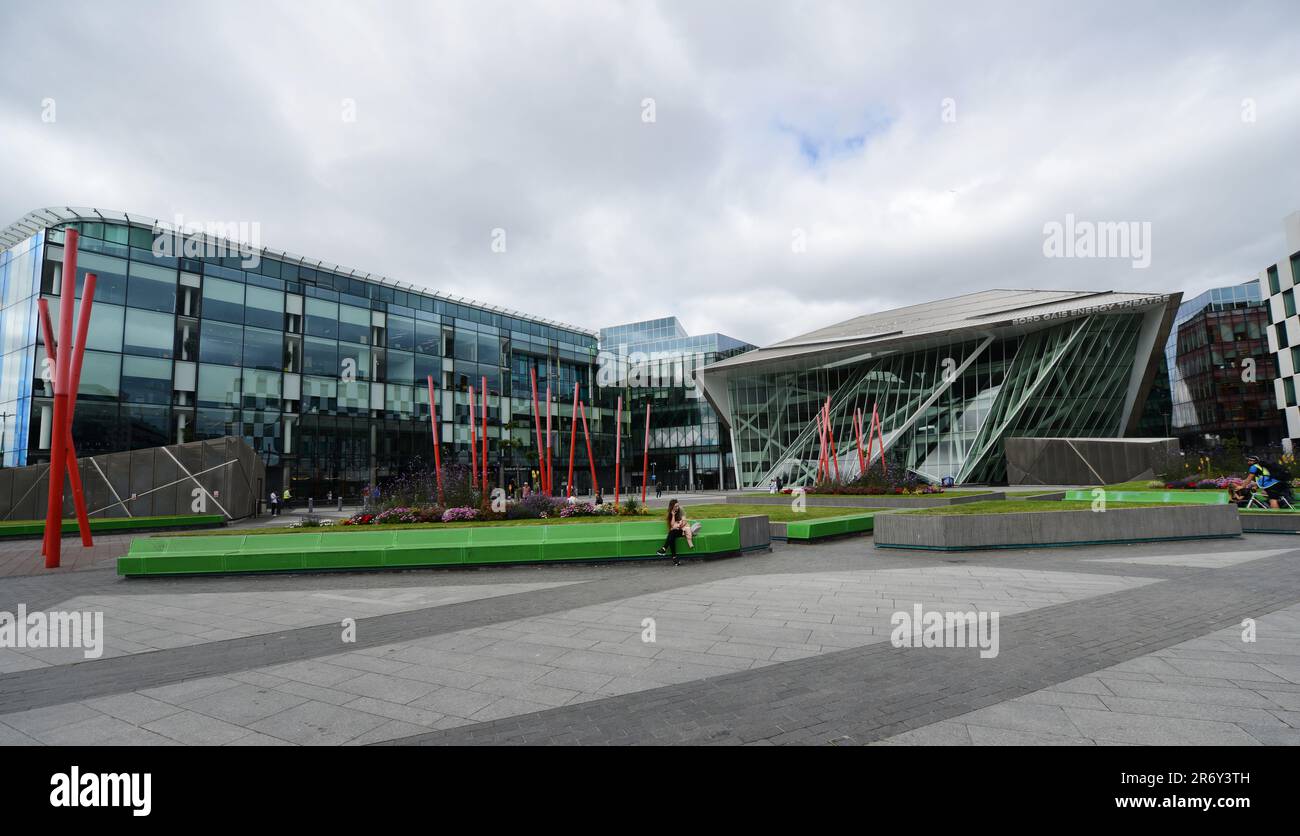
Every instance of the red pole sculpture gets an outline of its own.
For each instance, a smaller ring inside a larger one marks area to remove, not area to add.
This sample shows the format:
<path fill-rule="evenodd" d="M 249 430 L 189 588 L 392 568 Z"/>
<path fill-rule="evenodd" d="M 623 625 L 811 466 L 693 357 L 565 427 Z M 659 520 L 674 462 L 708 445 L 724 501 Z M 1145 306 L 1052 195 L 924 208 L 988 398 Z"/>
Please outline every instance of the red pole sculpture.
<path fill-rule="evenodd" d="M 553 472 L 551 458 L 551 434 L 552 430 L 551 413 L 551 394 L 549 382 L 546 388 L 546 465 L 545 469 L 546 475 L 546 492 L 548 496 L 553 496 Z"/>
<path fill-rule="evenodd" d="M 469 484 L 478 485 L 478 424 L 474 417 L 474 389 L 472 385 L 469 389 Z"/>
<path fill-rule="evenodd" d="M 576 448 L 576 434 L 578 419 L 578 411 L 579 403 L 578 399 L 579 387 L 575 381 L 574 394 L 573 411 L 571 421 L 571 439 L 568 472 L 568 476 L 566 486 L 566 495 L 570 497 L 573 495 L 573 487 L 574 455 Z"/>
<path fill-rule="evenodd" d="M 647 398 L 646 409 L 645 432 L 645 438 L 643 450 L 643 480 L 641 501 L 643 505 L 646 503 L 646 484 L 649 470 L 648 459 L 648 449 L 650 433 L 650 402 Z"/>
<path fill-rule="evenodd" d="M 585 412 L 585 405 L 579 402 L 579 407 L 588 456 L 592 479 L 592 483 L 593 497 L 597 490 L 597 479 L 595 465 Z"/>
<path fill-rule="evenodd" d="M 433 441 L 439 506 L 445 506 L 442 472 L 441 473 L 439 428 L 437 417 L 434 385 L 432 375 L 428 375 L 427 379 L 430 410 L 431 430 Z"/>
<path fill-rule="evenodd" d="M 620 467 L 621 437 L 621 396 L 617 397 L 616 416 L 616 434 L 615 457 L 614 500 L 616 506 L 619 501 Z"/>
<path fill-rule="evenodd" d="M 488 433 L 488 396 L 486 376 L 483 375 L 481 392 L 482 404 L 482 413 L 481 417 L 482 427 L 481 437 L 482 459 L 481 475 L 482 483 L 482 501 L 486 504 L 488 495 L 488 456 L 489 452 Z"/>
<path fill-rule="evenodd" d="M 66 350 L 58 351 L 54 362 L 54 387 L 51 444 L 51 462 L 47 505 L 45 563 L 46 568 L 58 568 L 60 564 L 60 553 L 62 530 L 63 485 L 66 466 L 66 441 L 68 433 L 68 386 L 71 366 L 70 361 L 74 349 L 71 338 L 75 287 L 78 232 L 70 229 L 65 232 L 65 251 L 60 296 L 59 333 L 64 340 Z"/>
<path fill-rule="evenodd" d="M 838 456 L 834 439 L 833 427 L 831 421 L 831 415 L 830 400 L 828 396 L 826 407 L 826 423 L 831 459 L 834 464 L 835 478 L 837 482 L 840 481 L 840 473 L 838 463 Z"/>
<path fill-rule="evenodd" d="M 65 443 L 68 449 L 64 459 L 68 462 L 67 470 L 73 493 L 74 506 L 80 535 L 84 547 L 94 546 L 84 500 L 84 496 L 71 429 L 75 410 L 75 397 L 70 401 Z M 68 350 L 73 352 L 70 387 L 73 392 L 78 390 L 83 353 L 77 347 L 84 345 L 97 276 L 88 273 L 78 321 L 78 335 L 75 343 L 68 343 Z M 56 366 L 59 350 L 52 331 L 46 299 L 39 299 L 38 303 L 39 317 L 48 358 Z M 46 553 L 47 540 L 42 547 L 42 554 Z"/>
<path fill-rule="evenodd" d="M 542 456 L 543 454 L 542 431 L 537 394 L 536 369 L 531 367 L 530 372 L 533 402 L 533 413 L 537 446 L 537 451 L 539 482 L 539 490 L 545 491 L 545 476 Z"/>

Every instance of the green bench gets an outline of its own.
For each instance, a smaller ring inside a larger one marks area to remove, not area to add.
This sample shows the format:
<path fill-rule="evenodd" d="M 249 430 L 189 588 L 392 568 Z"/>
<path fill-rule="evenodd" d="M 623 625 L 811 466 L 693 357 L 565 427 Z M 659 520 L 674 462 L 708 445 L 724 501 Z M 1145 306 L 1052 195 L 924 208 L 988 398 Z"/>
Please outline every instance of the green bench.
<path fill-rule="evenodd" d="M 1226 490 L 1217 490 L 1206 489 L 1190 491 L 1104 491 L 1105 502 L 1118 502 L 1223 505 L 1229 504 Z M 1092 501 L 1097 498 L 1093 494 L 1093 489 L 1068 491 L 1065 496 L 1066 501 Z"/>
<path fill-rule="evenodd" d="M 555 525 L 436 527 L 384 531 L 382 527 L 343 532 L 137 538 L 126 555 L 117 559 L 117 574 L 129 577 L 159 575 L 410 568 L 525 563 L 583 560 L 640 559 L 655 557 L 667 534 L 663 520 Z M 739 519 L 704 519 L 692 550 L 678 549 L 684 555 L 713 556 L 736 553 L 741 550 Z"/>
<path fill-rule="evenodd" d="M 873 531 L 875 512 L 870 512 L 843 516 L 790 522 L 786 523 L 786 541 L 810 541 L 830 537 Z"/>

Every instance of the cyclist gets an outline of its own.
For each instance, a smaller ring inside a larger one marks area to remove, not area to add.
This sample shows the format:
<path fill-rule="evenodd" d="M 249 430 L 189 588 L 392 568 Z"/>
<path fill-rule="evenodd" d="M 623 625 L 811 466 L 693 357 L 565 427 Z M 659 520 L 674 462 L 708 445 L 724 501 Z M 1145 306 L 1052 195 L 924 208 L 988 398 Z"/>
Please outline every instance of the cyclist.
<path fill-rule="evenodd" d="M 1285 497 L 1289 503 L 1291 494 L 1290 486 L 1287 482 L 1277 478 L 1268 465 L 1257 456 L 1251 455 L 1246 457 L 1248 467 L 1246 480 L 1242 487 L 1243 491 L 1257 487 L 1265 492 L 1268 498 L 1270 507 L 1276 509 L 1281 508 L 1280 501 Z"/>

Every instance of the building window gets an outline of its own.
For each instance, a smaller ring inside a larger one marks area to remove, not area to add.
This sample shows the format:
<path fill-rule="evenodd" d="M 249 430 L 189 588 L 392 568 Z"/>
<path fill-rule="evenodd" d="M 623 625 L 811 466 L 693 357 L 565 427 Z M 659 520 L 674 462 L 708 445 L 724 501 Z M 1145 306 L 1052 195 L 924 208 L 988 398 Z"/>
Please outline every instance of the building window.
<path fill-rule="evenodd" d="M 1276 265 L 1268 268 L 1267 272 L 1270 291 L 1270 295 L 1276 295 L 1281 292 L 1280 288 L 1278 271 Z"/>
<path fill-rule="evenodd" d="M 1293 289 L 1289 289 L 1282 294 L 1285 314 L 1288 318 L 1296 315 L 1296 307 Z"/>

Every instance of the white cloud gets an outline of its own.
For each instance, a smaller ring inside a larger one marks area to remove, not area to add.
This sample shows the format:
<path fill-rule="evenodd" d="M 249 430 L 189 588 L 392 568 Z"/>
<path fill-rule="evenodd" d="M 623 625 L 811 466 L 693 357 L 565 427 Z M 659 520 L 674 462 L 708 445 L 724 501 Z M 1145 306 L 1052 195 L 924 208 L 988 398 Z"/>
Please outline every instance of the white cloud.
<path fill-rule="evenodd" d="M 1 61 L 1 223 L 49 204 L 94 205 L 167 218 L 259 221 L 263 244 L 589 327 L 675 313 L 695 331 L 716 329 L 763 344 L 876 309 L 996 286 L 1187 290 L 1247 279 L 1282 256 L 1281 217 L 1300 206 L 1298 19 L 1287 3 L 1134 5 L 776 3 L 312 4 L 226 2 L 216 7 L 149 6 L 148 15 L 92 3 L 33 8 L 11 18 Z M 1043 259 L 1042 226 L 1068 213 L 1092 220 L 1152 221 L 1152 267 L 1134 272 L 1125 261 Z M 58 102 L 57 123 L 40 122 L 40 102 L 49 95 Z M 507 230 L 507 253 L 490 250 L 494 228 Z M 656 122 L 641 122 L 641 101 L 655 99 Z M 941 121 L 944 98 L 956 100 L 957 122 Z M 1241 121 L 1244 98 L 1255 99 L 1258 121 Z M 795 228 L 806 232 L 807 252 L 790 252 Z M 356 101 L 356 122 L 340 118 L 343 99 Z"/>

